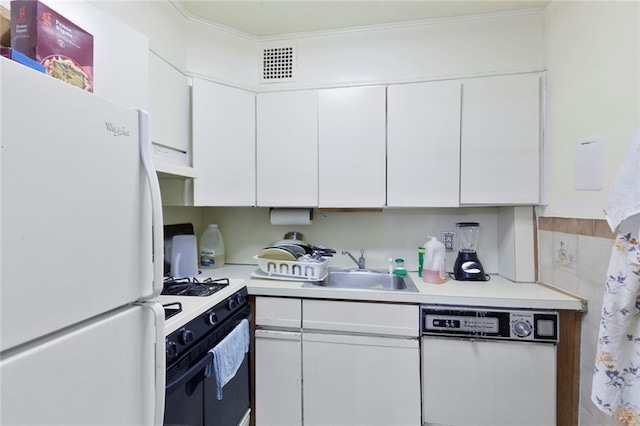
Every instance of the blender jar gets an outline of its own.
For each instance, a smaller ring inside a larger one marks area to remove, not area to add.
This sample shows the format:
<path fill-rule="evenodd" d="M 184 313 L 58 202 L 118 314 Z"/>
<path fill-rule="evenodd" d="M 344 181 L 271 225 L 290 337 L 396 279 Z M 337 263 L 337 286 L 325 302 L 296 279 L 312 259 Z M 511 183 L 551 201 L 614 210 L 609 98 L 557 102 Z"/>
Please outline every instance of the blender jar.
<path fill-rule="evenodd" d="M 476 253 L 476 247 L 477 239 L 479 228 L 479 223 L 475 222 L 461 222 L 456 224 L 458 229 L 459 243 L 459 251 L 466 253 Z"/>

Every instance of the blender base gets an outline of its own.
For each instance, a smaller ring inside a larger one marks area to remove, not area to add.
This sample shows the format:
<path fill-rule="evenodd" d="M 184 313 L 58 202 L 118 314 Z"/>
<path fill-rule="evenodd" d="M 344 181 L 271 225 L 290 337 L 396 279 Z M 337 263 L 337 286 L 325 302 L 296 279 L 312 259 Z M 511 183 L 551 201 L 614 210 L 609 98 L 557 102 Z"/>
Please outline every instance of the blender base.
<path fill-rule="evenodd" d="M 452 279 L 459 281 L 488 281 L 489 277 L 485 272 L 475 252 L 459 252 L 458 256 L 454 264 Z"/>

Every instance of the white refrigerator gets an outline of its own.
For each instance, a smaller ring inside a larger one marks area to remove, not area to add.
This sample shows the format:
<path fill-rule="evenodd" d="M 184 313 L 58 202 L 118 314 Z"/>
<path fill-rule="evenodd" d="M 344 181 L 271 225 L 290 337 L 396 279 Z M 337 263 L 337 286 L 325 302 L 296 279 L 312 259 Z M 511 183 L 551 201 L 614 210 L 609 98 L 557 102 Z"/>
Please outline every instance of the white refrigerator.
<path fill-rule="evenodd" d="M 145 112 L 124 109 L 97 96 L 0 57 L 0 193 L 1 197 L 0 222 L 0 425 L 140 425 L 163 424 L 165 371 L 164 312 L 157 299 L 162 287 L 163 260 L 162 211 L 158 181 L 150 158 L 149 117 Z"/>

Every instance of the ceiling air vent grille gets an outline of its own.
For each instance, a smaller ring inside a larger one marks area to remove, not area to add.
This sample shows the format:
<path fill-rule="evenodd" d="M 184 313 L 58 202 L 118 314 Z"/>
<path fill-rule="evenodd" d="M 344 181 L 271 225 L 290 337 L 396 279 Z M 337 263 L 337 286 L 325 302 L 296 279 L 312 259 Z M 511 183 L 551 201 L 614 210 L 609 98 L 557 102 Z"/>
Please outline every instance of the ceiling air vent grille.
<path fill-rule="evenodd" d="M 293 81 L 295 72 L 295 55 L 293 47 L 271 47 L 263 49 L 261 82 L 266 83 L 288 81 Z"/>

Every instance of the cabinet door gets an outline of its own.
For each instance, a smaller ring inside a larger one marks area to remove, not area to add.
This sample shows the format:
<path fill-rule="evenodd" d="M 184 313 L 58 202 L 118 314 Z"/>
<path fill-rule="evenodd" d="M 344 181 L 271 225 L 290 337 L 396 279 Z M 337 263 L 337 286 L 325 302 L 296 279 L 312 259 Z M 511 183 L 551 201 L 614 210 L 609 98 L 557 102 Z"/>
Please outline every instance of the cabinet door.
<path fill-rule="evenodd" d="M 388 115 L 387 132 L 387 204 L 391 207 L 455 207 L 459 206 L 460 161 L 460 128 L 461 82 L 431 82 L 424 83 L 389 86 L 387 90 Z"/>
<path fill-rule="evenodd" d="M 302 422 L 302 394 L 301 333 L 276 331 L 255 330 L 255 421 L 257 426 L 300 426 Z"/>
<path fill-rule="evenodd" d="M 319 138 L 319 206 L 324 207 L 383 207 L 386 201 L 386 154 L 385 150 L 386 138 L 385 131 L 386 123 L 385 87 L 358 87 L 320 90 L 318 94 Z"/>
<path fill-rule="evenodd" d="M 303 299 L 303 329 L 320 330 L 342 333 L 381 335 L 415 337 L 419 336 L 419 309 L 418 305 L 357 302 L 328 300 Z"/>
<path fill-rule="evenodd" d="M 386 426 L 391 425 L 419 425 L 421 420 L 420 397 L 420 356 L 418 339 L 389 338 L 348 335 L 317 334 L 304 332 L 303 336 L 304 422 L 305 426 L 350 425 Z"/>
<path fill-rule="evenodd" d="M 537 204 L 540 199 L 540 122 L 539 77 L 536 73 L 482 78 L 465 81 L 463 85 L 461 139 L 461 175 L 460 204 Z"/>
<path fill-rule="evenodd" d="M 149 109 L 151 120 L 151 138 L 154 143 L 173 148 L 182 152 L 187 152 L 189 148 L 189 87 L 186 76 L 163 59 L 149 51 Z"/>
<path fill-rule="evenodd" d="M 278 207 L 314 207 L 318 205 L 318 141 L 317 92 L 313 90 L 270 93 L 259 93 L 257 98 L 257 206 Z"/>
<path fill-rule="evenodd" d="M 193 78 L 193 118 L 192 122 L 193 132 L 193 163 L 199 174 L 199 178 L 194 180 L 194 206 L 255 206 L 255 164 L 256 159 L 255 144 L 255 94 L 250 92 L 196 78 Z"/>
<path fill-rule="evenodd" d="M 270 297 L 262 297 L 260 296 L 255 298 L 255 322 L 257 326 L 272 327 L 295 328 L 300 329 L 302 325 L 302 300 L 294 298 Z"/>

